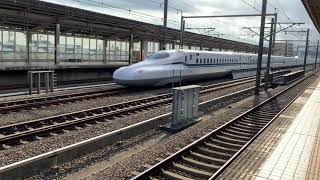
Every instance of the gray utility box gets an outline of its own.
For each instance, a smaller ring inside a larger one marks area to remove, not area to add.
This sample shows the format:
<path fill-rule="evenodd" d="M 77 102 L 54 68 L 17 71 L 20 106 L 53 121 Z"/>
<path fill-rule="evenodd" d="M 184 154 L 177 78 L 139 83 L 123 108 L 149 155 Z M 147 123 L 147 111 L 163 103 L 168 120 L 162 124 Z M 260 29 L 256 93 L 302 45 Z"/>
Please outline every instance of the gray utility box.
<path fill-rule="evenodd" d="M 201 87 L 202 86 L 195 85 L 191 85 L 189 86 L 182 86 L 184 87 L 173 88 L 173 92 L 172 121 L 170 129 L 174 131 L 177 131 L 195 123 L 198 116 L 199 94 Z"/>

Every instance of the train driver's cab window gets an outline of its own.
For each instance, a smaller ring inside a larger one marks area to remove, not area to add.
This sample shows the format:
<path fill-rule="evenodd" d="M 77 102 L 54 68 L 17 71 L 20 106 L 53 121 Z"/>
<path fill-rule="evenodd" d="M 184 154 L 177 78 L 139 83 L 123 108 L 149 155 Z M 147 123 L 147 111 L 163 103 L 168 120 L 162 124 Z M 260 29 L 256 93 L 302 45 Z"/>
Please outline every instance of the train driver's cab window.
<path fill-rule="evenodd" d="M 155 60 L 164 59 L 169 57 L 169 54 L 165 52 L 159 52 L 155 53 L 147 58 L 147 59 L 151 60 Z"/>

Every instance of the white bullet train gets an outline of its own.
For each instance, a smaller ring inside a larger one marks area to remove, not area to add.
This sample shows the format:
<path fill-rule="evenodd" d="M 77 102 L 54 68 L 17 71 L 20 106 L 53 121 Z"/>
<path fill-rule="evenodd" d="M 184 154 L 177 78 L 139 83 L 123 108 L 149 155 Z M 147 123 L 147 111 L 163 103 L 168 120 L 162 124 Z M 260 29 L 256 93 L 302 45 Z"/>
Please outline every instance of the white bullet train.
<path fill-rule="evenodd" d="M 257 54 L 236 53 L 228 52 L 197 51 L 194 50 L 169 50 L 159 51 L 140 62 L 129 66 L 119 68 L 114 72 L 113 77 L 114 81 L 118 84 L 129 86 L 160 86 L 180 81 L 187 81 L 211 78 L 215 78 L 225 76 L 229 74 L 234 70 L 256 68 L 257 58 L 258 58 Z M 271 67 L 289 67 L 303 64 L 303 59 L 292 57 L 272 56 Z M 262 66 L 266 67 L 267 58 L 264 54 Z"/>

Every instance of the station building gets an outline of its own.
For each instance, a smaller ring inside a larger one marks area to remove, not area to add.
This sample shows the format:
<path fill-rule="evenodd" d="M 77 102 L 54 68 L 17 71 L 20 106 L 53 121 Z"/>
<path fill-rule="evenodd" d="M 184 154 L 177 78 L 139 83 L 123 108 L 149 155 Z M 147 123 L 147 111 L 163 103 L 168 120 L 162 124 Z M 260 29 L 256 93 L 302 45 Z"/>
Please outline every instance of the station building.
<path fill-rule="evenodd" d="M 67 81 L 87 79 L 88 80 L 99 80 L 110 79 L 113 71 L 117 68 L 140 61 L 151 54 L 159 50 L 163 41 L 163 36 L 165 29 L 161 26 L 123 18 L 72 7 L 55 4 L 43 1 L 33 0 L 10 0 L 8 1 L 0 1 L 0 9 L 1 13 L 0 24 L 0 86 L 11 82 L 25 83 L 26 79 L 26 71 L 37 69 L 54 69 L 58 74 L 59 81 Z M 222 50 L 240 52 L 247 52 L 256 53 L 258 50 L 258 46 L 252 44 L 188 32 L 184 32 L 184 39 L 181 39 L 181 31 L 176 29 L 167 28 L 167 34 L 166 49 L 177 49 L 181 48 L 186 49 L 220 51 Z"/>

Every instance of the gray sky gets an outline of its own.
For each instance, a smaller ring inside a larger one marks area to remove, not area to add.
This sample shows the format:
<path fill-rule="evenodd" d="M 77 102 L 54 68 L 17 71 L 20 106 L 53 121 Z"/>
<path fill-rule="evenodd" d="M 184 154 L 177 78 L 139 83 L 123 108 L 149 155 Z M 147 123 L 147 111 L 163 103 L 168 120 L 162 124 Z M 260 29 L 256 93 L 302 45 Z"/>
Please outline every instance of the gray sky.
<path fill-rule="evenodd" d="M 162 25 L 163 9 L 163 0 L 78 0 L 45 0 L 47 1 L 81 8 L 121 17 Z M 253 14 L 260 13 L 255 9 L 261 10 L 261 4 L 262 0 L 169 0 L 168 26 L 174 28 L 179 28 L 180 24 L 181 10 L 184 10 L 183 15 L 215 15 L 238 14 Z M 204 19 L 199 19 L 187 20 L 186 26 L 194 28 L 197 27 L 214 27 L 216 30 L 210 34 L 215 34 L 224 33 L 223 38 L 253 43 L 258 43 L 258 36 L 255 36 L 247 30 L 243 30 L 242 27 L 255 27 L 260 25 L 260 17 L 251 17 L 249 18 L 228 18 Z M 311 44 L 315 44 L 316 40 L 320 38 L 319 34 L 313 24 L 301 1 L 302 0 L 268 0 L 268 13 L 275 13 L 275 8 L 279 15 L 279 19 L 278 22 L 306 22 L 306 25 L 292 27 L 291 30 L 304 30 L 309 27 L 311 30 Z M 282 33 L 278 35 L 278 39 L 297 39 L 301 40 L 306 38 L 302 33 L 293 35 Z M 198 33 L 205 33 L 205 30 L 191 30 Z M 270 23 L 270 17 L 266 20 Z M 265 30 L 269 32 L 269 28 Z M 281 26 L 286 28 L 286 25 Z"/>

